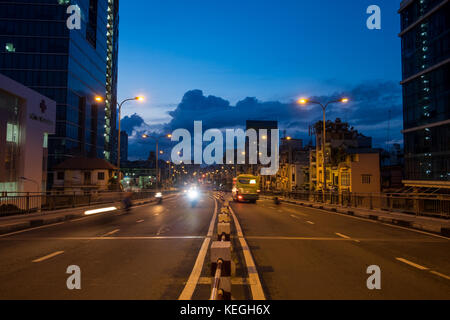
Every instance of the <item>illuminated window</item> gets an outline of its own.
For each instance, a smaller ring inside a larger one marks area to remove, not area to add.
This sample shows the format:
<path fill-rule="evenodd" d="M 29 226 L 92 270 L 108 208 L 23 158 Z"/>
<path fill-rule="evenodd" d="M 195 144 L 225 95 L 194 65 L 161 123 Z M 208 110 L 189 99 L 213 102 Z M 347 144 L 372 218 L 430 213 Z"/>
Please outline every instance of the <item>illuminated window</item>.
<path fill-rule="evenodd" d="M 43 146 L 43 148 L 48 148 L 48 133 L 44 133 Z"/>
<path fill-rule="evenodd" d="M 7 52 L 15 52 L 16 50 L 13 44 L 11 43 L 6 43 L 6 46 L 5 47 Z"/>
<path fill-rule="evenodd" d="M 19 134 L 19 130 L 18 125 L 9 123 L 7 123 L 7 134 L 6 141 L 9 142 L 18 143 L 19 141 L 19 137 L 18 139 Z"/>

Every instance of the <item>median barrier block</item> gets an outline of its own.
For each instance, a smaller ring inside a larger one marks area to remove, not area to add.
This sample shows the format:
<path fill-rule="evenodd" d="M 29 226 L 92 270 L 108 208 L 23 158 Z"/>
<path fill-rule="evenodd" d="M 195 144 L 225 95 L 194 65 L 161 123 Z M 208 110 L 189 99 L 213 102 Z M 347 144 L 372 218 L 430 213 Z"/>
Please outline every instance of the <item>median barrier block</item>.
<path fill-rule="evenodd" d="M 222 235 L 225 235 L 225 241 L 230 241 L 231 229 L 231 223 L 219 222 L 217 226 L 218 241 L 219 240 L 221 240 Z"/>
<path fill-rule="evenodd" d="M 221 223 L 229 223 L 231 222 L 231 218 L 229 214 L 226 214 L 222 213 L 218 215 L 218 222 Z"/>

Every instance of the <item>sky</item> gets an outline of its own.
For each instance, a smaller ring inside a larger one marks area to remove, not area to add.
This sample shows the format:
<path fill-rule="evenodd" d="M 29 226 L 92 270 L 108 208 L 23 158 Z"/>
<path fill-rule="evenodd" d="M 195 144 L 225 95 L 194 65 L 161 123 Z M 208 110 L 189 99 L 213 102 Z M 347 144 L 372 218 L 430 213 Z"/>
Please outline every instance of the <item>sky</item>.
<path fill-rule="evenodd" d="M 348 95 L 352 102 L 345 106 L 333 105 L 327 114 L 328 119 L 340 117 L 366 135 L 373 136 L 375 145 L 383 147 L 387 140 L 400 143 L 402 126 L 401 77 L 401 42 L 397 35 L 400 31 L 399 0 L 226 0 L 147 0 L 143 1 L 121 1 L 120 6 L 119 72 L 119 100 L 141 94 L 146 96 L 146 103 L 131 103 L 124 106 L 122 116 L 128 116 L 123 123 L 129 134 L 156 131 L 165 132 L 191 126 L 194 120 L 203 120 L 207 127 L 225 128 L 245 125 L 245 119 L 279 120 L 281 129 L 299 138 L 308 139 L 308 125 L 322 118 L 320 107 L 303 108 L 291 103 L 300 97 L 315 97 L 322 101 L 343 95 Z M 381 30 L 370 30 L 366 27 L 367 7 L 374 4 L 381 8 Z M 141 141 L 130 140 L 130 158 L 145 158 Z"/>

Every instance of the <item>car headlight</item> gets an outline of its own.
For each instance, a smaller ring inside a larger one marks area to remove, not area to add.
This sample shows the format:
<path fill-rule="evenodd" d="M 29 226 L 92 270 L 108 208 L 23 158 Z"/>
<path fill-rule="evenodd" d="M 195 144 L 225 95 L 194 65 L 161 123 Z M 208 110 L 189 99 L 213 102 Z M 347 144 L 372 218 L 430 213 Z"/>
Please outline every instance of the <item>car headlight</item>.
<path fill-rule="evenodd" d="M 161 198 L 162 197 L 162 193 L 160 192 L 159 192 L 155 194 L 156 199 L 157 198 Z"/>
<path fill-rule="evenodd" d="M 199 195 L 198 191 L 194 190 L 190 190 L 188 194 L 189 199 L 193 200 L 197 199 Z"/>

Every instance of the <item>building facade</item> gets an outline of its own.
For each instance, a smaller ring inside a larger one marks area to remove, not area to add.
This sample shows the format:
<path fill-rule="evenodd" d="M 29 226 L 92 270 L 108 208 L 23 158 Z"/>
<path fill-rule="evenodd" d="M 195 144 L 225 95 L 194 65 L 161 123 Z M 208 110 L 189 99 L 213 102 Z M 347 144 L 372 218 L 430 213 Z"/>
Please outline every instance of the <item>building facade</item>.
<path fill-rule="evenodd" d="M 48 141 L 48 135 L 55 133 L 56 102 L 30 89 L 11 79 L 0 74 L 0 188 L 0 192 L 46 192 Z"/>
<path fill-rule="evenodd" d="M 54 181 L 52 191 L 57 192 L 73 194 L 81 194 L 102 191 L 114 190 L 111 180 L 117 169 L 118 168 L 103 159 L 81 158 L 75 157 L 66 160 L 53 168 Z"/>
<path fill-rule="evenodd" d="M 365 136 L 356 130 L 347 123 L 338 118 L 334 121 L 327 121 L 326 126 L 325 161 L 325 166 L 322 162 L 323 157 L 322 142 L 323 137 L 322 133 L 323 129 L 323 121 L 316 122 L 313 129 L 316 139 L 316 149 L 310 151 L 310 190 L 323 190 L 325 185 L 325 190 L 337 190 L 337 186 L 332 175 L 333 170 L 337 168 L 340 163 L 345 161 L 347 154 L 349 150 L 368 149 L 372 149 L 372 138 Z M 325 167 L 325 183 L 322 175 Z"/>
<path fill-rule="evenodd" d="M 49 137 L 49 169 L 69 158 L 76 157 L 104 158 L 109 161 L 114 161 L 116 150 L 114 143 L 116 131 L 116 105 L 118 37 L 118 0 L 32 0 L 24 2 L 0 1 L 0 72 L 51 99 L 57 102 L 56 133 Z M 81 13 L 81 29 L 68 29 L 67 22 L 70 17 L 67 11 L 69 5 L 77 5 Z M 102 102 L 95 101 L 97 96 L 104 97 Z"/>
<path fill-rule="evenodd" d="M 405 186 L 426 187 L 450 188 L 450 40 L 450 2 L 446 0 L 406 0 L 401 2 L 399 13 L 401 18 L 402 61 L 404 129 L 405 157 Z"/>

